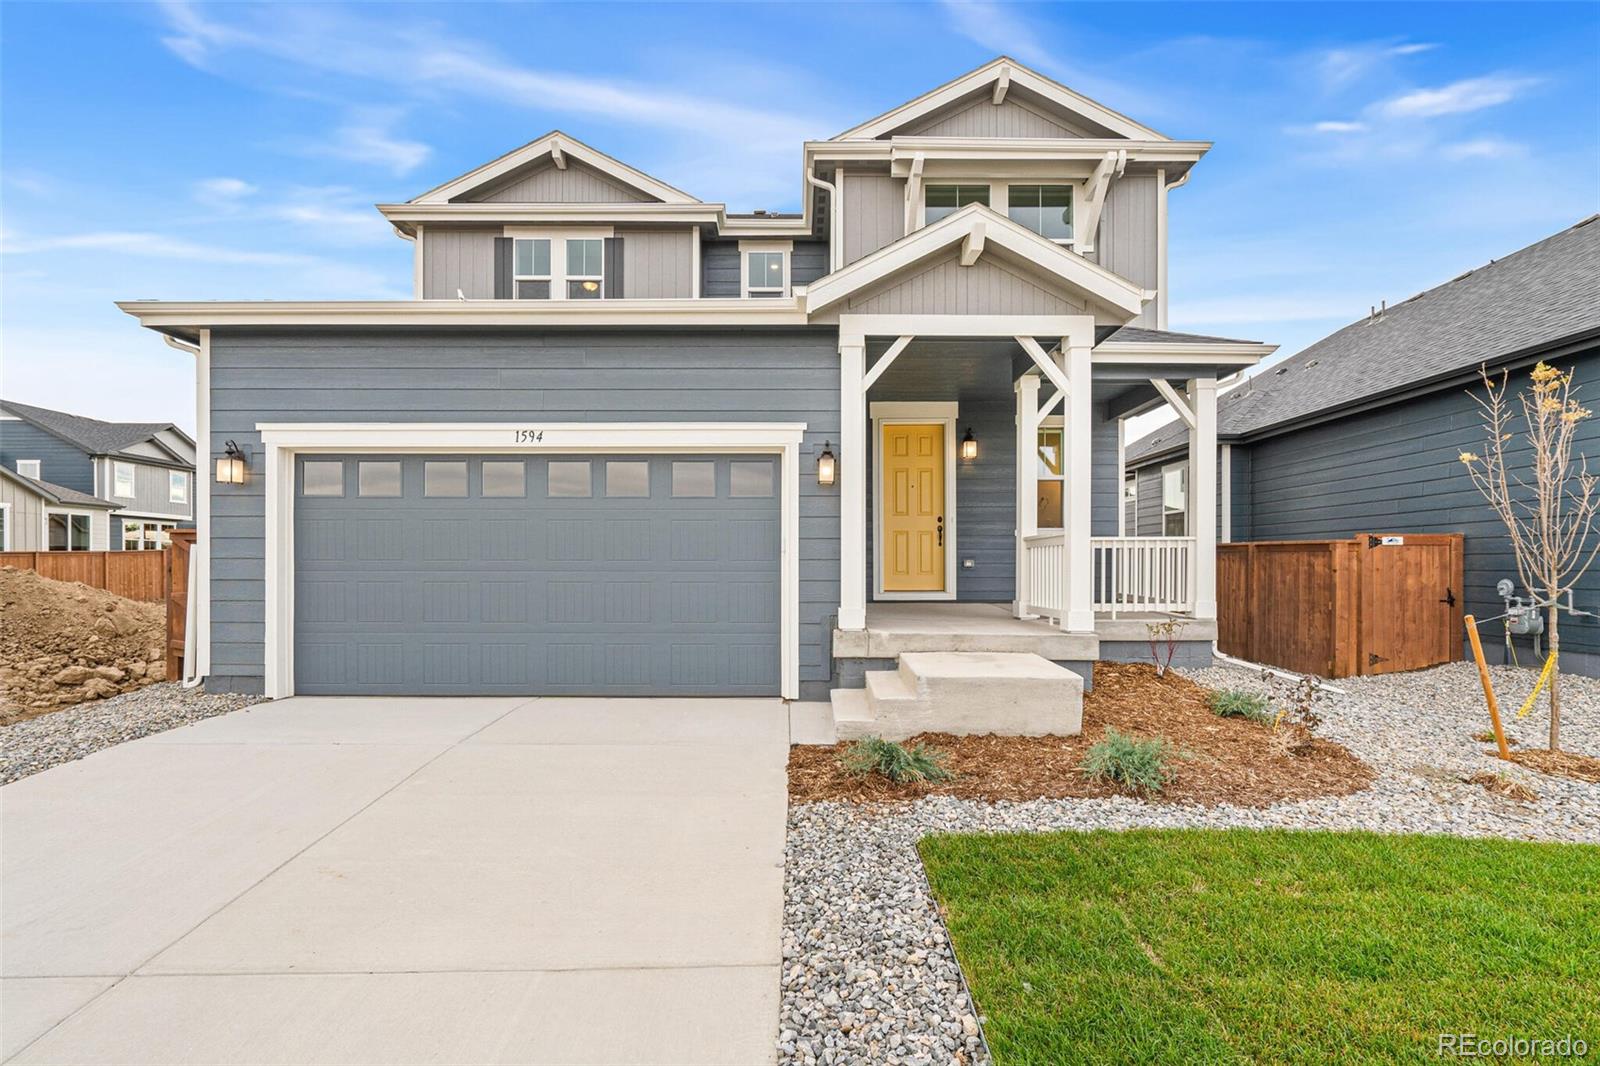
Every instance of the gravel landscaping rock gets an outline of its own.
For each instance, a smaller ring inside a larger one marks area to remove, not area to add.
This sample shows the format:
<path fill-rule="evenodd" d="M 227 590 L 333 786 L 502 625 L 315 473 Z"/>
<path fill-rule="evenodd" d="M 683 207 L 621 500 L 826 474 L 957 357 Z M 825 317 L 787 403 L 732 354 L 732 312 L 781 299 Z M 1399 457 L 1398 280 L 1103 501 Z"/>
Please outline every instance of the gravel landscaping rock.
<path fill-rule="evenodd" d="M 1494 747 L 1471 738 L 1489 727 L 1475 666 L 1458 662 L 1423 672 L 1339 681 L 1344 695 L 1325 694 L 1317 708 L 1323 719 L 1317 735 L 1340 741 L 1379 772 L 1372 788 L 1351 795 L 1254 809 L 1149 803 L 1129 798 L 1041 800 L 987 804 L 939 796 L 890 807 L 818 802 L 791 807 L 788 823 L 780 1049 L 781 1063 L 904 1064 L 988 1063 L 954 956 L 927 887 L 915 844 L 928 833 L 1210 827 L 1369 830 L 1600 843 L 1600 785 L 1544 775 L 1489 757 Z M 1563 747 L 1600 756 L 1600 680 L 1565 677 Z M 1532 688 L 1534 671 L 1495 667 L 1494 682 L 1508 720 Z M 1532 803 L 1501 797 L 1463 779 L 1479 769 L 1506 773 L 1538 794 Z M 1214 666 L 1189 675 L 1209 687 L 1269 690 L 1254 671 Z M 1507 728 L 1526 747 L 1539 747 L 1548 725 L 1540 710 Z"/>
<path fill-rule="evenodd" d="M 198 689 L 185 689 L 178 682 L 161 682 L 95 703 L 81 704 L 0 727 L 0 786 L 117 744 L 237 710 L 262 701 L 263 697 L 234 694 L 208 694 Z"/>

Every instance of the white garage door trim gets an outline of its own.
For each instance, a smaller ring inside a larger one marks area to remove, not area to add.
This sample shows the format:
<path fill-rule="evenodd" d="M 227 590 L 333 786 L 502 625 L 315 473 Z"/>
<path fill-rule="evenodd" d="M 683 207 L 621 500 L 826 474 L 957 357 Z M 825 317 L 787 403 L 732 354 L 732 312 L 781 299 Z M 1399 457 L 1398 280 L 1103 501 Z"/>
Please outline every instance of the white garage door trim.
<path fill-rule="evenodd" d="M 806 423 L 259 423 L 264 451 L 265 534 L 264 685 L 268 698 L 294 695 L 294 473 L 296 457 L 303 454 L 358 453 L 641 453 L 774 454 L 782 456 L 780 600 L 781 694 L 786 699 L 799 699 L 799 449 Z"/>

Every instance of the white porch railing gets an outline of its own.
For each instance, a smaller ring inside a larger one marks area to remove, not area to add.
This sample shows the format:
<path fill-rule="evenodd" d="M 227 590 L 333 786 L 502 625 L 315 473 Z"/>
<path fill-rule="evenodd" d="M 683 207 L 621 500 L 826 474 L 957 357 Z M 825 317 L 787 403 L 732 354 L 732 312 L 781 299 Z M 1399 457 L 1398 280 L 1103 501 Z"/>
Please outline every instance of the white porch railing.
<path fill-rule="evenodd" d="M 1067 564 L 1065 548 L 1065 533 L 1057 532 L 1026 537 L 1024 541 L 1026 561 L 1026 581 L 1024 613 L 1039 615 L 1058 623 L 1065 613 L 1065 569 Z"/>
<path fill-rule="evenodd" d="M 1187 537 L 1092 537 L 1092 609 L 1098 613 L 1167 612 L 1192 611 L 1191 582 L 1195 540 Z M 1026 583 L 1023 611 L 1059 622 L 1065 611 L 1066 534 L 1054 532 L 1025 537 Z"/>
<path fill-rule="evenodd" d="M 1099 537 L 1092 539 L 1093 609 L 1097 612 L 1108 612 L 1114 617 L 1120 612 L 1172 612 L 1192 610 L 1191 588 L 1195 540 L 1189 537 Z"/>

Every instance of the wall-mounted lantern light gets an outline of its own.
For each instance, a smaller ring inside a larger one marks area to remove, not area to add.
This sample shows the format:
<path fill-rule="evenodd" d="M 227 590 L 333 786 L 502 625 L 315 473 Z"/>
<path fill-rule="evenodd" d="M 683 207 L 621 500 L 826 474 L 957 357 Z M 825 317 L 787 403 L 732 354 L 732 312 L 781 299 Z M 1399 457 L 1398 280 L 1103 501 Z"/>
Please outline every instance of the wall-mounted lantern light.
<path fill-rule="evenodd" d="M 974 437 L 970 426 L 960 444 L 960 458 L 965 461 L 975 460 L 978 455 L 978 443 Z"/>
<path fill-rule="evenodd" d="M 216 481 L 221 484 L 243 484 L 245 480 L 246 466 L 246 458 L 234 441 L 230 439 L 225 444 L 225 455 L 216 460 Z"/>
<path fill-rule="evenodd" d="M 825 441 L 824 448 L 818 457 L 817 474 L 818 485 L 830 486 L 835 483 L 837 472 L 836 458 L 830 447 L 830 442 Z"/>

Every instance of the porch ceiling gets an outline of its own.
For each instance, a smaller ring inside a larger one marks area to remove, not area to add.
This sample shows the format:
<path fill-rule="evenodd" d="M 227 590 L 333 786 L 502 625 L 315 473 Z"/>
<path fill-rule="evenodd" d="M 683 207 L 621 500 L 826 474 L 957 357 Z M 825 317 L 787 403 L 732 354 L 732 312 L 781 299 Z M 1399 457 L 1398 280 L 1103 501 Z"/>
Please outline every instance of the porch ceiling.
<path fill-rule="evenodd" d="M 944 401 L 981 398 L 1010 398 L 1015 380 L 1035 366 L 1011 338 L 916 338 L 869 390 L 869 400 L 890 397 Z M 1147 380 L 1156 373 L 1154 369 L 1131 373 L 1136 367 L 1094 367 L 1092 392 L 1093 402 L 1122 406 L 1156 402 L 1158 398 Z M 867 346 L 868 364 L 876 363 L 893 341 L 888 338 L 871 338 Z M 1163 368 L 1175 380 L 1193 376 L 1194 368 Z M 1056 338 L 1038 338 L 1047 349 L 1054 344 Z"/>

